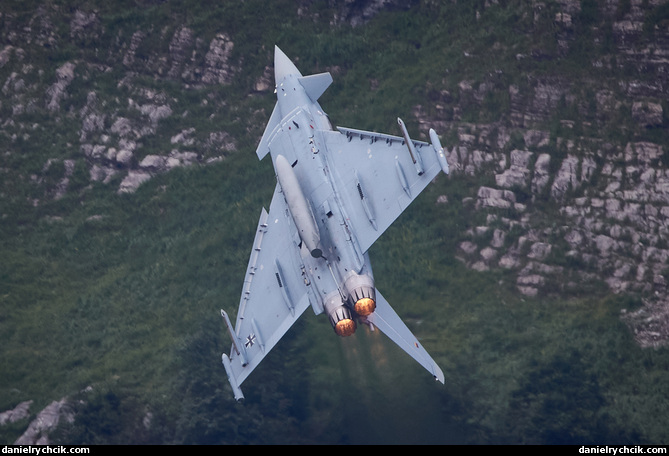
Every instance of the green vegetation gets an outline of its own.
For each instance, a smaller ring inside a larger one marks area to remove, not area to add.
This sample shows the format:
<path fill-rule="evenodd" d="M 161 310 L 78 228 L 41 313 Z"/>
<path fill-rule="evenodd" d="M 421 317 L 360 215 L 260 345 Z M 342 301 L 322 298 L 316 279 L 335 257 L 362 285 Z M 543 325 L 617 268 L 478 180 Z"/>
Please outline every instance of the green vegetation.
<path fill-rule="evenodd" d="M 467 183 L 458 178 L 438 180 L 371 251 L 379 286 L 445 369 L 446 385 L 435 384 L 414 362 L 385 339 L 372 338 L 363 330 L 352 340 L 338 340 L 325 320 L 307 314 L 245 384 L 247 399 L 243 405 L 234 403 L 218 360 L 228 346 L 217 309 L 236 310 L 238 292 L 259 208 L 269 200 L 273 185 L 271 171 L 251 154 L 238 154 L 222 164 L 177 171 L 151 181 L 132 196 L 112 197 L 104 188 L 84 206 L 61 203 L 71 211 L 62 221 L 39 221 L 3 248 L 3 365 L 13 367 L 3 375 L 2 403 L 6 409 L 25 399 L 37 399 L 36 409 L 65 394 L 84 399 L 73 427 L 60 430 L 62 441 L 81 443 L 199 443 L 430 442 L 623 443 L 664 441 L 668 352 L 639 349 L 618 317 L 620 309 L 634 304 L 600 295 L 565 300 L 558 298 L 520 299 L 504 273 L 471 273 L 452 257 L 458 240 L 451 237 L 472 221 L 458 203 L 434 206 L 437 194 L 457 195 Z M 147 430 L 141 423 L 148 415 L 153 421 Z M 102 213 L 104 219 L 87 221 L 89 216 Z M 76 393 L 92 385 L 93 392 Z"/>
<path fill-rule="evenodd" d="M 72 116 L 52 116 L 40 109 L 13 118 L 34 128 L 19 133 L 3 155 L 0 209 L 0 411 L 33 399 L 32 413 L 65 396 L 73 397 L 74 424 L 63 424 L 53 438 L 62 443 L 555 443 L 664 444 L 669 440 L 669 351 L 639 349 L 618 316 L 639 304 L 632 298 L 611 296 L 595 283 L 579 296 L 518 297 L 514 279 L 504 271 L 474 273 L 454 258 L 460 235 L 484 217 L 460 202 L 474 194 L 481 183 L 467 176 L 439 177 L 370 251 L 378 287 L 445 370 L 446 385 L 435 384 L 421 368 L 387 340 L 361 328 L 352 339 L 337 339 L 326 320 L 307 312 L 243 386 L 247 401 L 235 404 L 219 356 L 229 348 L 218 309 L 235 313 L 258 215 L 269 202 L 276 182 L 268 160 L 259 163 L 253 151 L 274 103 L 272 94 L 247 95 L 270 60 L 275 42 L 308 74 L 333 68 L 335 82 L 320 101 L 337 125 L 392 132 L 397 114 L 407 119 L 417 103 L 432 114 L 431 91 L 448 91 L 450 110 L 471 95 L 457 86 L 464 79 L 484 91 L 480 105 L 473 97 L 462 120 L 506 123 L 510 114 L 509 85 L 526 88 L 534 76 L 554 75 L 583 82 L 584 99 L 592 100 L 592 84 L 621 77 L 619 69 L 607 72 L 582 66 L 591 37 L 585 32 L 597 17 L 597 2 L 583 2 L 570 54 L 559 56 L 555 43 L 555 6 L 551 4 L 535 20 L 526 1 L 505 1 L 484 10 L 482 2 L 424 2 L 407 12 L 383 12 L 365 27 L 333 26 L 331 2 L 314 2 L 307 9 L 320 15 L 299 17 L 292 2 L 128 2 L 124 5 L 82 0 L 61 5 L 63 16 L 76 8 L 98 12 L 103 32 L 92 41 L 74 42 L 42 54 L 50 74 L 67 60 L 103 60 L 93 49 L 113 47 L 114 40 L 142 28 L 149 37 L 138 51 L 139 57 L 167 51 L 159 32 L 186 25 L 205 41 L 220 33 L 229 33 L 242 66 L 231 86 L 184 89 L 181 84 L 149 75 L 142 57 L 136 63 L 137 84 L 158 89 L 174 100 L 174 115 L 160 122 L 155 135 L 143 139 L 142 155 L 164 150 L 174 132 L 193 126 L 200 135 L 222 128 L 234 137 L 239 150 L 217 164 L 175 170 L 153 179 L 132 195 L 116 195 L 115 186 L 88 182 L 84 160 L 76 146 L 80 126 Z M 122 70 L 114 67 L 100 78 L 74 84 L 62 112 L 79 109 L 92 89 L 110 110 L 123 110 L 128 88 L 116 85 Z M 564 100 L 545 126 L 554 137 L 577 134 L 562 128 L 558 120 L 569 119 L 584 127 L 594 114 Z M 615 125 L 607 123 L 597 132 L 602 137 L 667 137 L 666 129 L 638 131 L 627 114 L 620 114 Z M 64 173 L 62 160 L 44 170 L 44 163 L 52 157 L 77 159 L 68 194 L 57 202 L 44 197 Z M 13 442 L 26 426 L 24 422 L 0 429 L 3 442 Z M 17 17 L 31 17 L 35 2 L 12 2 Z M 654 25 L 666 23 L 666 8 L 660 8 L 647 19 Z M 12 115 L 4 99 L 0 109 L 3 121 Z M 10 68 L 0 68 L 0 81 L 9 78 Z M 434 204 L 441 194 L 448 195 L 449 204 Z M 597 52 L 610 52 L 605 42 Z M 204 98 L 220 101 L 204 105 Z"/>

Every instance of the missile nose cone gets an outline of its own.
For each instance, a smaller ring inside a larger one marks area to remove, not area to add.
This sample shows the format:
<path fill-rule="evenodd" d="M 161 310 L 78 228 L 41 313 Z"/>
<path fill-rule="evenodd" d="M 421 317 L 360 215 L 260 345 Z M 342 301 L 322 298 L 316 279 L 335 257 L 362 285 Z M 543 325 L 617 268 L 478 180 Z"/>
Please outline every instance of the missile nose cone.
<path fill-rule="evenodd" d="M 293 63 L 278 46 L 275 46 L 274 66 L 275 68 L 275 83 L 278 84 L 288 75 L 293 74 L 298 76 L 302 76 L 298 69 Z"/>

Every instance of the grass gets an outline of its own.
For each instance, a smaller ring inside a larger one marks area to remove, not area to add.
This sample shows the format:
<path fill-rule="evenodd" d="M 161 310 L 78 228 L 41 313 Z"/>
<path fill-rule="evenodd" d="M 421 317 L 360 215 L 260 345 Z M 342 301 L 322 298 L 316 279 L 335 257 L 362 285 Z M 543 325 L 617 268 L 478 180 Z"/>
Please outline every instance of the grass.
<path fill-rule="evenodd" d="M 1 401 L 6 409 L 24 399 L 42 398 L 35 407 L 93 385 L 96 397 L 79 420 L 116 419 L 115 431 L 95 437 L 106 443 L 122 437 L 164 442 L 279 441 L 346 442 L 510 442 L 543 443 L 608 441 L 661 442 L 665 438 L 663 413 L 648 422 L 649 413 L 663 406 L 657 399 L 665 394 L 666 350 L 642 351 L 618 319 L 619 308 L 628 304 L 602 295 L 564 301 L 557 297 L 521 299 L 515 294 L 512 279 L 498 272 L 472 274 L 451 257 L 459 238 L 443 234 L 461 232 L 468 219 L 457 203 L 435 206 L 436 194 L 456 195 L 464 182 L 457 178 L 439 178 L 370 251 L 379 287 L 445 370 L 447 385 L 434 384 L 418 365 L 387 341 L 360 332 L 353 341 L 341 341 L 333 335 L 328 322 L 307 313 L 244 386 L 248 399 L 243 411 L 232 401 L 217 357 L 227 346 L 217 314 L 220 307 L 234 311 L 259 207 L 267 204 L 273 187 L 271 171 L 251 154 L 237 154 L 221 164 L 176 171 L 147 183 L 134 195 L 98 197 L 95 203 L 75 209 L 61 222 L 41 220 L 14 240 L 12 247 L 3 242 L 2 339 L 8 343 L 2 354 L 4 366 L 14 366 L 2 380 Z M 132 434 L 130 425 L 146 413 L 145 403 L 170 431 L 160 436 Z M 80 421 L 64 435 L 65 441 L 90 438 L 88 421 Z M 574 436 L 555 434 L 567 424 L 549 423 L 547 412 L 576 425 Z M 362 415 L 361 425 L 331 437 L 330 428 Z M 431 425 L 416 427 L 415 404 L 422 404 Z M 233 435 L 226 433 L 226 418 L 250 430 Z M 103 220 L 87 221 L 88 216 L 103 212 Z M 580 394 L 596 402 L 573 402 Z M 265 182 L 252 188 L 244 185 L 248 181 Z M 206 431 L 199 428 L 203 421 L 212 420 Z M 303 435 L 304 425 L 312 432 L 310 440 Z M 268 404 L 284 404 L 270 410 Z"/>

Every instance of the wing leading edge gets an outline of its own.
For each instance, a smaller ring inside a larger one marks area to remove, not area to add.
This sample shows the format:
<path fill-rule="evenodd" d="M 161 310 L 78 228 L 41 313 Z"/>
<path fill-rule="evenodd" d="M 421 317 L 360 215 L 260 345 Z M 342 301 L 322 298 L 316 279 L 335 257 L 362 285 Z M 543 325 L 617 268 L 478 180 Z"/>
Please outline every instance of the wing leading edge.
<path fill-rule="evenodd" d="M 363 252 L 367 251 L 378 238 L 442 170 L 448 174 L 448 165 L 441 146 L 435 134 L 430 133 L 432 144 L 409 139 L 402 120 L 397 120 L 406 136 L 401 137 L 347 128 L 338 127 L 338 132 L 328 132 L 323 136 L 330 154 L 328 158 L 335 173 L 338 177 L 338 190 L 343 199 L 357 239 Z"/>
<path fill-rule="evenodd" d="M 307 287 L 303 278 L 298 271 L 304 271 L 297 247 L 294 243 L 295 235 L 295 228 L 290 217 L 286 215 L 285 201 L 277 184 L 269 213 L 262 209 L 247 269 L 235 325 L 234 329 L 225 311 L 221 311 L 233 342 L 230 355 L 223 354 L 222 361 L 237 400 L 242 399 L 243 395 L 239 386 L 258 365 L 307 308 L 310 304 Z"/>

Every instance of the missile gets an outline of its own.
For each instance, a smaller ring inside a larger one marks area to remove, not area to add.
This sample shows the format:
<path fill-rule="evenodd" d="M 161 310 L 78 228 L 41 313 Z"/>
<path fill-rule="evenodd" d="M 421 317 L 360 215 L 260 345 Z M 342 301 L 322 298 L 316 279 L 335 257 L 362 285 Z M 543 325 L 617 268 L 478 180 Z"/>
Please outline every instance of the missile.
<path fill-rule="evenodd" d="M 415 148 L 414 144 L 409 135 L 405 125 L 401 118 L 398 117 L 397 120 L 399 126 L 402 131 L 403 136 L 411 157 L 413 163 L 416 168 L 418 175 L 422 175 L 424 171 L 422 165 L 420 158 Z"/>
<path fill-rule="evenodd" d="M 314 219 L 313 214 L 308 202 L 305 197 L 293 169 L 284 156 L 278 155 L 275 162 L 275 168 L 277 173 L 277 177 L 285 198 L 291 215 L 297 228 L 301 239 L 304 243 L 313 257 L 318 258 L 322 257 L 322 251 L 320 248 L 320 234 Z"/>
<path fill-rule="evenodd" d="M 430 140 L 433 147 L 437 156 L 438 160 L 442 170 L 445 174 L 449 174 L 449 166 L 438 136 L 432 127 L 429 131 Z"/>
<path fill-rule="evenodd" d="M 248 363 L 248 358 L 245 350 L 243 346 L 238 339 L 228 315 L 222 308 L 221 310 L 221 315 L 223 318 L 230 337 L 232 341 L 235 350 L 242 360 L 242 366 L 246 366 Z"/>
<path fill-rule="evenodd" d="M 400 161 L 396 158 L 395 165 L 398 177 L 404 190 L 408 197 L 412 197 L 411 196 L 410 188 Z"/>

